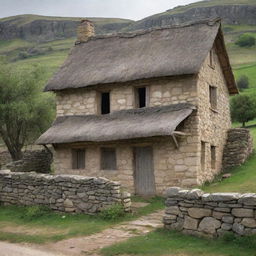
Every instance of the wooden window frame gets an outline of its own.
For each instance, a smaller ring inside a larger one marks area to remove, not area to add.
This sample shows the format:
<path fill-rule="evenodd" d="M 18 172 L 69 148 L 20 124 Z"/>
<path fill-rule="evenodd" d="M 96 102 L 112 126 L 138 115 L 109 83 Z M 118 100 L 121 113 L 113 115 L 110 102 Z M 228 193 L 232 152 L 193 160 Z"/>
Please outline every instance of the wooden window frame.
<path fill-rule="evenodd" d="M 144 108 L 142 107 L 140 107 L 139 93 L 139 89 L 144 88 L 145 88 L 145 105 L 144 107 L 148 107 L 149 97 L 149 90 L 148 86 L 137 86 L 139 87 L 134 87 L 134 91 L 135 103 L 135 108 Z"/>
<path fill-rule="evenodd" d="M 218 94 L 217 87 L 215 86 L 209 85 L 209 95 L 210 109 L 214 111 L 217 111 L 218 105 Z"/>
<path fill-rule="evenodd" d="M 86 167 L 85 159 L 86 155 L 86 150 L 83 148 L 75 148 L 71 150 L 72 152 L 72 169 L 77 170 L 85 169 Z"/>
<path fill-rule="evenodd" d="M 216 151 L 217 147 L 213 145 L 212 144 L 210 148 L 211 156 L 211 169 L 216 169 Z"/>
<path fill-rule="evenodd" d="M 204 141 L 201 141 L 201 170 L 205 170 L 206 164 L 206 144 L 208 144 Z"/>
<path fill-rule="evenodd" d="M 116 152 L 116 148 L 112 147 L 102 147 L 100 153 L 101 151 L 101 170 L 109 171 L 113 170 L 117 170 L 117 161 Z M 108 160 L 106 159 L 107 157 L 113 157 L 110 161 L 108 158 Z M 111 156 L 110 153 L 113 153 L 113 155 Z M 112 161 L 113 161 L 113 163 L 109 163 Z"/>
<path fill-rule="evenodd" d="M 101 115 L 105 115 L 111 113 L 111 92 L 109 91 L 99 91 L 98 94 L 98 110 L 99 108 L 98 113 Z M 109 94 L 109 112 L 105 113 L 103 113 L 102 104 L 102 100 L 103 100 L 102 98 L 103 94 Z"/>

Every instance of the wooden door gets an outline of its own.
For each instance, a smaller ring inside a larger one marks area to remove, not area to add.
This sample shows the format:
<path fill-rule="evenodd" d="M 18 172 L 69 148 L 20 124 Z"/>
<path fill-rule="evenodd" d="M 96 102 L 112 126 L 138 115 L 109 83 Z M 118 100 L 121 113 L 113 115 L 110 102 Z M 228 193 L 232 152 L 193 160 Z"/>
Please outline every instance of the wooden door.
<path fill-rule="evenodd" d="M 153 151 L 152 147 L 136 147 L 134 151 L 134 163 L 135 167 L 134 176 L 135 192 L 137 195 L 146 196 L 150 196 L 155 195 L 156 190 L 155 187 L 154 166 L 153 161 Z"/>

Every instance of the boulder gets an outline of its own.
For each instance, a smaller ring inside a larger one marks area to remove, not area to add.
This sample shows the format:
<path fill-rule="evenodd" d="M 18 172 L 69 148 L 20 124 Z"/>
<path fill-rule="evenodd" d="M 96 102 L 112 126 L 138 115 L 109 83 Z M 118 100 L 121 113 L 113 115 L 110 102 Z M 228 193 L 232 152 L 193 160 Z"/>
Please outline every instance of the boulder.
<path fill-rule="evenodd" d="M 210 234 L 215 234 L 217 229 L 221 227 L 221 222 L 218 220 L 212 217 L 206 217 L 200 222 L 199 227 L 199 231 Z"/>
<path fill-rule="evenodd" d="M 253 218 L 243 218 L 243 221 L 242 219 L 241 224 L 245 226 L 246 227 L 252 228 L 256 228 L 256 220 Z"/>
<path fill-rule="evenodd" d="M 193 230 L 197 230 L 199 221 L 198 219 L 195 219 L 188 216 L 185 216 L 185 218 L 183 228 L 186 229 Z"/>
<path fill-rule="evenodd" d="M 195 218 L 202 219 L 200 218 L 211 216 L 212 211 L 210 209 L 200 208 L 189 208 L 188 211 L 189 216 L 193 218 Z"/>
<path fill-rule="evenodd" d="M 236 217 L 254 217 L 254 213 L 253 209 L 236 208 L 235 208 L 232 211 L 232 215 L 234 215 Z"/>

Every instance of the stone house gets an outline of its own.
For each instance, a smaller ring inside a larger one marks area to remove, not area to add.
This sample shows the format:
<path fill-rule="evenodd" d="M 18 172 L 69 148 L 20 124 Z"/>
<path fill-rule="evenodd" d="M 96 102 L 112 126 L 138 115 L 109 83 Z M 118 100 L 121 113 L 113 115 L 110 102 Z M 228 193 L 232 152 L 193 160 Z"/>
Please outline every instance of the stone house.
<path fill-rule="evenodd" d="M 47 84 L 45 91 L 53 91 L 56 95 L 57 117 L 51 128 L 38 139 L 37 144 L 52 144 L 55 150 L 55 173 L 60 174 L 74 174 L 90 176 L 101 176 L 118 181 L 133 193 L 144 195 L 161 194 L 169 186 L 193 187 L 211 179 L 222 170 L 222 158 L 227 132 L 231 125 L 229 103 L 229 96 L 238 93 L 228 56 L 224 43 L 220 20 L 205 21 L 132 33 L 101 36 L 95 36 L 93 26 L 89 21 L 83 20 L 78 29 L 78 39 L 62 67 Z"/>

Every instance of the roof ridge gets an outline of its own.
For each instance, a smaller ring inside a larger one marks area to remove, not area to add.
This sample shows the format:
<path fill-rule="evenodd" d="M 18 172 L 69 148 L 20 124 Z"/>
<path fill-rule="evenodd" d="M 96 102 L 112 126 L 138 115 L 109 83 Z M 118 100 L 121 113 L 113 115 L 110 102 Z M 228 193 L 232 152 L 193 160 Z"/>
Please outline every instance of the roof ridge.
<path fill-rule="evenodd" d="M 217 23 L 221 23 L 221 19 L 220 17 L 216 17 L 216 18 L 205 19 L 197 20 L 186 22 L 176 25 L 168 25 L 164 26 L 154 27 L 148 29 L 144 29 L 128 32 L 121 32 L 94 36 L 90 38 L 85 42 L 76 41 L 75 44 L 76 45 L 84 44 L 95 40 L 111 38 L 132 38 L 153 32 L 168 29 L 173 29 L 189 27 L 191 26 L 203 24 L 210 26 L 214 26 Z"/>

